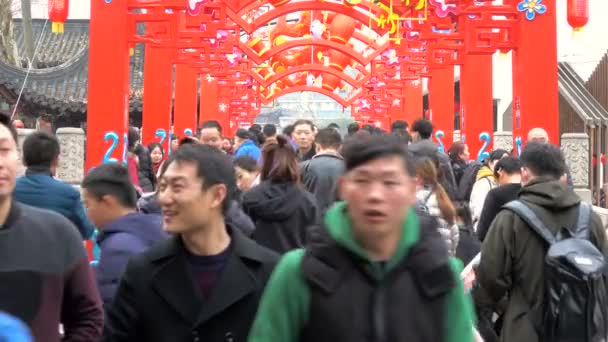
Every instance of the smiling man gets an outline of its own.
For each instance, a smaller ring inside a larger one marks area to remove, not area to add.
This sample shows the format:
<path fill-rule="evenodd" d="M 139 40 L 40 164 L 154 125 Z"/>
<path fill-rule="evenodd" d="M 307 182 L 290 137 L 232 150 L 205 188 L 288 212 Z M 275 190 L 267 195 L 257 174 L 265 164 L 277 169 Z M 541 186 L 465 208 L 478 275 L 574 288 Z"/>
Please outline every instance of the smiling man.
<path fill-rule="evenodd" d="M 181 146 L 167 161 L 167 168 L 159 182 L 159 202 L 162 210 L 164 230 L 174 236 L 130 260 L 122 279 L 109 312 L 104 334 L 104 342 L 130 341 L 163 342 L 186 341 L 242 341 L 247 337 L 265 284 L 278 258 L 275 253 L 257 244 L 243 235 L 239 230 L 228 223 L 225 216 L 230 204 L 231 191 L 235 186 L 235 175 L 230 157 L 214 147 L 196 144 Z"/>
<path fill-rule="evenodd" d="M 272 276 L 266 289 L 248 342 L 349 341 L 467 342 L 473 341 L 473 323 L 471 303 L 465 294 L 459 275 L 462 265 L 448 256 L 445 244 L 436 228 L 436 222 L 429 217 L 418 217 L 412 207 L 415 202 L 414 166 L 403 144 L 396 137 L 383 135 L 357 139 L 345 145 L 343 153 L 346 172 L 338 181 L 340 197 L 346 201 L 335 205 L 325 215 L 323 226 L 315 230 L 316 235 L 306 250 L 294 250 L 284 255 Z"/>

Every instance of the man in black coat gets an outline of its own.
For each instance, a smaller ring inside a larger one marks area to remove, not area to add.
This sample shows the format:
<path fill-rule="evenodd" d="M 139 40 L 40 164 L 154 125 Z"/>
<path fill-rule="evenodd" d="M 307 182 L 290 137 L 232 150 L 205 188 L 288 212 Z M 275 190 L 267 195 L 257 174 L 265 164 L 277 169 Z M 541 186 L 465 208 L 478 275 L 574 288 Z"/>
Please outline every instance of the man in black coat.
<path fill-rule="evenodd" d="M 104 335 L 104 342 L 140 341 L 153 342 L 194 341 L 245 341 L 256 312 L 261 294 L 278 258 L 275 253 L 257 244 L 243 235 L 239 230 L 226 223 L 225 214 L 228 209 L 235 178 L 230 157 L 212 147 L 201 145 L 186 145 L 174 152 L 169 159 L 167 169 L 159 181 L 158 199 L 162 210 L 164 230 L 175 236 L 156 246 L 129 262 L 116 294 L 112 307 L 108 314 Z"/>

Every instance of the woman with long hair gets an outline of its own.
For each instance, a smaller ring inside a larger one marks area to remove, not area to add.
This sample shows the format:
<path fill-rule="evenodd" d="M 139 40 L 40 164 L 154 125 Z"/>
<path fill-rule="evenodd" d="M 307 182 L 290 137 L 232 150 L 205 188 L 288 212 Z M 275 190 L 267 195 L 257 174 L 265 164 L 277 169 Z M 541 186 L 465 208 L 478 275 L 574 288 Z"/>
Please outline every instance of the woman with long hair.
<path fill-rule="evenodd" d="M 434 161 L 428 158 L 422 158 L 416 164 L 417 189 L 416 194 L 419 207 L 438 220 L 439 226 L 439 230 L 446 242 L 450 255 L 455 255 L 459 239 L 459 229 L 457 223 L 457 212 L 444 187 L 439 183 L 438 178 L 437 166 Z"/>
<path fill-rule="evenodd" d="M 153 142 L 148 145 L 148 149 L 152 166 L 153 173 L 156 180 L 160 168 L 164 160 L 165 155 L 164 150 L 161 144 L 157 142 Z"/>
<path fill-rule="evenodd" d="M 246 192 L 243 197 L 243 209 L 251 218 L 257 227 L 252 236 L 258 243 L 281 253 L 297 248 L 303 247 L 306 242 L 307 233 L 306 229 L 316 222 L 318 215 L 318 210 L 314 196 L 306 191 L 300 184 L 300 178 L 297 154 L 291 146 L 288 138 L 282 135 L 278 135 L 275 142 L 264 145 L 262 152 L 262 164 L 260 172 L 260 184 Z"/>

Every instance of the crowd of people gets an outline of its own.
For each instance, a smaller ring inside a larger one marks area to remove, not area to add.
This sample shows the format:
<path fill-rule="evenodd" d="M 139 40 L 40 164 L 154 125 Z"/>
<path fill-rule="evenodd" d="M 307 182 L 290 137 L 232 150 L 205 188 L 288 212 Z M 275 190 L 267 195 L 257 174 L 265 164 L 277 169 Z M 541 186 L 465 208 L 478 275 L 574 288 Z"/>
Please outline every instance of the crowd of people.
<path fill-rule="evenodd" d="M 107 342 L 240 341 L 260 342 L 319 341 L 570 341 L 599 342 L 608 339 L 608 292 L 605 282 L 606 233 L 600 219 L 572 190 L 568 169 L 559 148 L 548 141 L 547 133 L 540 127 L 530 132 L 521 155 L 495 148 L 485 160 L 470 160 L 468 145 L 456 141 L 444 154 L 432 140 L 433 126 L 429 120 L 395 121 L 389 133 L 371 125 L 350 124 L 344 137 L 335 123 L 321 129 L 309 120 L 299 120 L 279 132 L 274 125 L 254 125 L 227 138 L 216 121 L 203 122 L 195 137 L 172 137 L 170 153 L 157 143 L 142 146 L 137 127 L 129 130 L 127 165 L 112 163 L 97 166 L 85 175 L 79 190 L 55 178 L 61 145 L 54 135 L 39 130 L 27 136 L 22 147 L 25 176 L 16 177 L 19 160 L 16 131 L 8 117 L 0 117 L 0 341 L 18 342 L 35 341 Z M 99 258 L 91 263 L 82 242 L 93 238 L 99 249 Z M 474 265 L 474 282 L 465 282 L 464 265 Z"/>

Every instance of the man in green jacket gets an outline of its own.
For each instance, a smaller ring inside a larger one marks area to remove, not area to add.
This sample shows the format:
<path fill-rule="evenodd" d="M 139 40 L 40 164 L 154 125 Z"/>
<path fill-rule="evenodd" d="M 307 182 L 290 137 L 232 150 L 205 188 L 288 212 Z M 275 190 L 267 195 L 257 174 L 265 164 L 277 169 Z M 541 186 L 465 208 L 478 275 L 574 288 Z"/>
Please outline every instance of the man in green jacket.
<path fill-rule="evenodd" d="M 412 208 L 415 202 L 414 166 L 408 153 L 397 138 L 390 136 L 371 136 L 353 141 L 345 146 L 343 152 L 346 174 L 338 180 L 339 195 L 345 202 L 338 203 L 328 210 L 321 226 L 310 230 L 314 237 L 306 250 L 295 250 L 285 254 L 274 272 L 266 288 L 249 338 L 249 342 L 348 341 L 472 342 L 474 320 L 472 306 L 459 275 L 463 265 L 448 256 L 447 247 L 436 229 L 436 221 L 428 216 L 418 216 Z"/>

